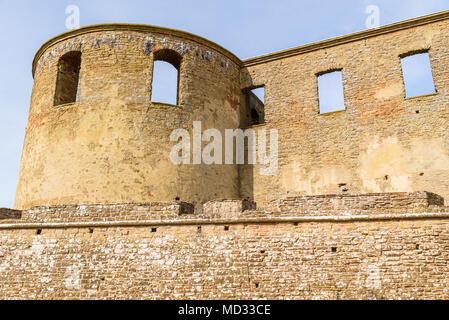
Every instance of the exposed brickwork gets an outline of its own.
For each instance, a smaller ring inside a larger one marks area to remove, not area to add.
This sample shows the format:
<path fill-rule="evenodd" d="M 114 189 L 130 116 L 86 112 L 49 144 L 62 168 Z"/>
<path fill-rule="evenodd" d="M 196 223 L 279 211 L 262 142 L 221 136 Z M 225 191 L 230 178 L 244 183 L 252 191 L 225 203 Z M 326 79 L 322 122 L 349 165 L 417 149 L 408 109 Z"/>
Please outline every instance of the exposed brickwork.
<path fill-rule="evenodd" d="M 4 221 L 0 223 L 6 224 L 15 219 L 20 219 L 20 223 L 61 223 L 94 222 L 151 221 L 184 221 L 194 219 L 200 219 L 212 222 L 217 219 L 253 218 L 300 217 L 347 216 L 365 215 L 369 216 L 420 213 L 436 213 L 449 211 L 448 207 L 444 207 L 444 199 L 437 195 L 425 192 L 410 193 L 373 194 L 367 195 L 335 195 L 296 197 L 273 201 L 266 209 L 257 209 L 256 203 L 246 200 L 234 200 L 212 201 L 205 203 L 202 209 L 198 208 L 196 210 L 192 204 L 181 202 L 134 204 L 84 205 L 73 205 L 50 207 L 35 207 L 22 212 L 18 211 L 3 209 L 2 216 Z"/>
<path fill-rule="evenodd" d="M 22 209 L 44 205 L 171 201 L 178 198 L 199 206 L 208 201 L 224 198 L 248 198 L 262 205 L 293 194 L 308 195 L 337 194 L 345 190 L 353 194 L 388 192 L 409 192 L 425 190 L 449 197 L 448 171 L 449 163 L 447 90 L 449 74 L 449 41 L 444 34 L 449 25 L 447 14 L 425 25 L 420 19 L 395 32 L 382 32 L 391 28 L 386 27 L 369 36 L 348 36 L 318 50 L 316 45 L 309 48 L 242 61 L 224 49 L 193 35 L 152 27 L 138 27 L 114 25 L 76 30 L 73 36 L 51 41 L 39 51 L 34 64 L 35 79 L 15 207 Z M 183 128 L 191 131 L 193 120 L 201 121 L 204 129 L 233 129 L 251 124 L 251 112 L 246 105 L 245 94 L 249 88 L 265 87 L 264 129 L 277 129 L 279 133 L 279 174 L 273 177 L 260 176 L 259 166 L 174 166 L 170 159 L 171 144 L 169 138 L 173 129 Z M 406 100 L 400 57 L 409 52 L 423 51 L 429 51 L 437 94 Z M 78 102 L 58 110 L 53 108 L 58 61 L 65 54 L 74 51 L 82 52 Z M 179 106 L 150 103 L 153 60 L 165 58 L 179 67 Z M 346 111 L 323 115 L 319 114 L 317 74 L 341 68 L 343 76 Z"/>

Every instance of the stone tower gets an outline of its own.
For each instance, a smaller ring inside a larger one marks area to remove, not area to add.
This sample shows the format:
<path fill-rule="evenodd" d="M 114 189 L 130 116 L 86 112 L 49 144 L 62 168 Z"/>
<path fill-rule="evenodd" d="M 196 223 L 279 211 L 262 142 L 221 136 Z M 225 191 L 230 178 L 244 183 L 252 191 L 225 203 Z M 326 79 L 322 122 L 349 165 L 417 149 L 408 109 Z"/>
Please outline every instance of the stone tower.
<path fill-rule="evenodd" d="M 114 24 L 86 27 L 63 34 L 50 40 L 39 49 L 33 64 L 34 84 L 15 204 L 15 208 L 22 209 L 43 205 L 143 202 L 182 200 L 200 204 L 207 200 L 219 198 L 236 198 L 238 194 L 238 170 L 236 166 L 213 166 L 201 165 L 177 166 L 170 161 L 170 134 L 175 129 L 192 130 L 192 121 L 201 121 L 203 128 L 230 129 L 239 127 L 240 75 L 240 60 L 225 49 L 207 40 L 185 32 L 151 26 Z M 171 63 L 178 71 L 178 103 L 174 105 L 151 102 L 153 63 L 156 59 Z"/>

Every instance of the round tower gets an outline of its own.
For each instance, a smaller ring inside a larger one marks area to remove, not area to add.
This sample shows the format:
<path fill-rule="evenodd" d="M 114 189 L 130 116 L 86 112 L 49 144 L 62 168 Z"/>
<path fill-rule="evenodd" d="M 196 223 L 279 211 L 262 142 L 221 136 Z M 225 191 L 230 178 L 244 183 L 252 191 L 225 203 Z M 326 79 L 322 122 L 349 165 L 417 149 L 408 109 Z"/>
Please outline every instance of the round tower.
<path fill-rule="evenodd" d="M 25 209 L 35 206 L 171 201 L 180 200 L 199 204 L 212 199 L 238 197 L 238 169 L 236 165 L 175 165 L 170 158 L 170 152 L 176 143 L 169 140 L 174 129 L 184 129 L 192 133 L 194 121 L 201 121 L 203 131 L 212 128 L 222 131 L 239 127 L 240 83 L 240 60 L 231 53 L 212 42 L 191 34 L 175 30 L 143 25 L 108 24 L 91 26 L 68 32 L 51 39 L 40 48 L 33 63 L 34 84 L 15 203 L 16 209 Z M 156 60 L 166 61 L 178 70 L 178 95 L 176 105 L 152 102 L 153 65 Z"/>

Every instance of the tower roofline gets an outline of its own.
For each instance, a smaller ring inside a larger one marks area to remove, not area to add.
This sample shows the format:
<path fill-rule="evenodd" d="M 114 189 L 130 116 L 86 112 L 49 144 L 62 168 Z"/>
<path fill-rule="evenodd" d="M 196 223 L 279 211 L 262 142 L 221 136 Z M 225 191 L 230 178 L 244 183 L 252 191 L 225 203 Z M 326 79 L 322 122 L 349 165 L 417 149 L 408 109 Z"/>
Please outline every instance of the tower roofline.
<path fill-rule="evenodd" d="M 110 24 L 102 24 L 90 25 L 66 32 L 56 36 L 45 42 L 38 50 L 34 58 L 32 66 L 32 73 L 34 78 L 37 63 L 45 51 L 50 47 L 62 41 L 82 35 L 90 33 L 106 31 L 131 31 L 147 33 L 155 33 L 173 36 L 193 41 L 211 48 L 219 52 L 227 57 L 241 67 L 242 62 L 238 57 L 228 50 L 219 45 L 214 42 L 199 36 L 184 31 L 168 28 L 149 25 L 139 24 L 112 23 Z"/>
<path fill-rule="evenodd" d="M 226 56 L 240 66 L 246 67 L 269 62 L 314 51 L 332 47 L 398 31 L 449 19 L 449 10 L 433 14 L 403 21 L 384 26 L 334 38 L 267 54 L 243 60 L 243 61 L 234 54 L 228 50 L 214 42 L 191 33 L 175 29 L 141 24 L 129 24 L 119 23 L 90 25 L 63 33 L 52 38 L 43 44 L 37 52 L 33 60 L 32 71 L 33 77 L 36 69 L 37 62 L 46 50 L 53 45 L 57 43 L 77 36 L 94 32 L 107 31 L 131 31 L 155 33 L 170 35 L 190 40 L 207 46 L 218 51 Z"/>

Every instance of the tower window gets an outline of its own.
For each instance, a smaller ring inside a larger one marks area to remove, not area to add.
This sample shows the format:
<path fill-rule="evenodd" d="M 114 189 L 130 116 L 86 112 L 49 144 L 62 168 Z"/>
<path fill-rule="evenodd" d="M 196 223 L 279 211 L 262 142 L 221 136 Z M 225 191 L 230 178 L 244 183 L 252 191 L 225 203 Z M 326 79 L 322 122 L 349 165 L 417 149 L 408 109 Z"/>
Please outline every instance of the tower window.
<path fill-rule="evenodd" d="M 59 60 L 58 64 L 58 68 L 56 88 L 54 102 L 54 106 L 58 106 L 62 105 L 76 102 L 78 97 L 79 83 L 80 72 L 81 66 L 81 52 L 77 51 L 73 51 L 75 52 L 70 52 L 62 56 Z"/>
<path fill-rule="evenodd" d="M 246 118 L 248 123 L 245 125 L 254 125 L 265 124 L 265 119 L 264 94 L 264 87 L 259 87 L 257 88 L 244 90 L 245 96 L 245 102 Z"/>
<path fill-rule="evenodd" d="M 182 57 L 175 51 L 167 49 L 155 51 L 154 56 L 153 75 L 151 101 L 154 102 L 165 103 L 174 105 L 178 105 L 179 89 L 179 73 Z"/>
<path fill-rule="evenodd" d="M 430 58 L 428 52 L 421 53 L 403 56 L 401 59 L 401 62 L 403 74 L 406 93 L 406 98 L 414 97 L 429 94 L 436 93 L 431 67 Z"/>
<path fill-rule="evenodd" d="M 324 73 L 319 75 L 318 76 L 319 107 L 320 114 L 323 114 L 337 111 L 346 110 L 344 99 L 343 81 L 342 74 L 342 70 Z"/>

